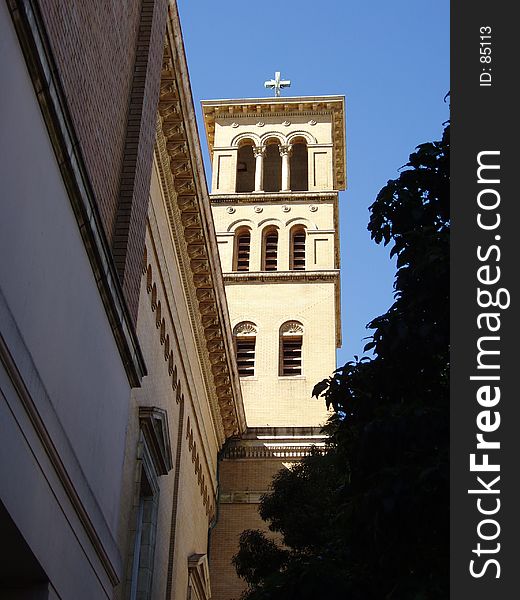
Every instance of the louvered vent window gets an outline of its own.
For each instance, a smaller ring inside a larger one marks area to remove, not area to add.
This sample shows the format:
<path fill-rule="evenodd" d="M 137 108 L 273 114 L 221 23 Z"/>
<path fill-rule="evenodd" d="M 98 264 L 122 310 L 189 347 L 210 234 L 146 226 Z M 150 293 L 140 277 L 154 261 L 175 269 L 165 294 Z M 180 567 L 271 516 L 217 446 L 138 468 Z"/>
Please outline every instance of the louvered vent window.
<path fill-rule="evenodd" d="M 255 352 L 257 329 L 255 324 L 250 321 L 245 321 L 236 325 L 233 331 L 235 341 L 236 357 L 239 376 L 243 378 L 255 376 Z"/>
<path fill-rule="evenodd" d="M 264 267 L 265 271 L 277 271 L 277 261 L 278 239 L 278 231 L 270 231 L 265 235 L 264 242 Z"/>
<path fill-rule="evenodd" d="M 302 228 L 293 233 L 292 237 L 292 241 L 291 264 L 292 270 L 305 270 L 305 258 L 306 236 L 305 232 Z"/>
<path fill-rule="evenodd" d="M 297 321 L 290 321 L 283 324 L 280 330 L 280 370 L 279 375 L 284 377 L 289 376 L 298 376 L 302 375 L 302 356 L 303 334 L 303 327 L 301 323 Z"/>
<path fill-rule="evenodd" d="M 237 237 L 236 262 L 236 271 L 249 271 L 250 253 L 250 240 L 251 238 L 249 230 L 241 233 Z"/>
<path fill-rule="evenodd" d="M 284 337 L 282 340 L 282 376 L 293 376 L 302 374 L 302 338 L 301 336 L 292 338 Z"/>
<path fill-rule="evenodd" d="M 236 342 L 237 358 L 238 372 L 240 377 L 249 377 L 254 376 L 255 358 L 255 350 L 256 338 L 253 336 L 249 336 L 245 337 L 237 337 Z"/>

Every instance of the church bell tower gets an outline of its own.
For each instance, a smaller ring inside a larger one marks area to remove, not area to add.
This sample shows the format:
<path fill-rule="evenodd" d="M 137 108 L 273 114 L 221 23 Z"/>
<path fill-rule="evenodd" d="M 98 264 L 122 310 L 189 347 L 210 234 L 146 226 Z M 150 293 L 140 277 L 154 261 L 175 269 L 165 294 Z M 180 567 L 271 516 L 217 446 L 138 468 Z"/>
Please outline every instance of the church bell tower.
<path fill-rule="evenodd" d="M 276 471 L 307 453 L 312 443 L 324 443 L 319 431 L 328 415 L 323 401 L 310 398 L 314 385 L 331 374 L 336 367 L 335 352 L 341 343 L 338 213 L 338 195 L 346 186 L 345 135 L 345 102 L 343 96 L 285 97 L 279 95 L 280 87 L 289 85 L 277 75 L 266 87 L 275 87 L 275 97 L 266 98 L 202 101 L 208 143 L 212 159 L 211 202 L 234 340 L 246 416 L 247 434 L 226 449 L 220 465 L 221 486 L 219 519 L 212 537 L 211 579 L 214 598 L 220 600 L 239 597 L 243 584 L 236 577 L 229 561 L 238 548 L 238 537 L 243 529 L 265 527 L 257 513 L 257 505 Z"/>
<path fill-rule="evenodd" d="M 317 96 L 206 101 L 202 103 L 209 147 L 213 159 L 211 202 L 235 343 L 248 427 L 321 425 L 327 419 L 323 404 L 310 397 L 313 386 L 335 370 L 335 349 L 341 344 L 340 321 L 338 210 L 338 191 L 346 188 L 344 96 Z"/>

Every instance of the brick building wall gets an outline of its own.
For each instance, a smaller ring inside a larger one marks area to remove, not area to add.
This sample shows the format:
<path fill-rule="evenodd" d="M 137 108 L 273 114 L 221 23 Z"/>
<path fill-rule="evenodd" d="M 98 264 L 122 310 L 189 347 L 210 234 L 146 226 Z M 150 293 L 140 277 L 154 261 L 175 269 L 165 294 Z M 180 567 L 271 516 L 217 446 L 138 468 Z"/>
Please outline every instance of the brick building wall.
<path fill-rule="evenodd" d="M 77 137 L 105 228 L 105 232 L 110 240 L 115 221 L 126 132 L 128 106 L 132 84 L 141 8 L 140 3 L 133 0 L 124 0 L 120 2 L 86 2 L 82 0 L 39 0 L 39 6 Z"/>
<path fill-rule="evenodd" d="M 63 91 L 107 239 L 112 246 L 117 269 L 134 324 L 137 314 L 139 287 L 139 271 L 144 245 L 145 221 L 148 199 L 164 37 L 167 15 L 167 0 L 129 0 L 111 3 L 85 2 L 78 0 L 39 0 L 39 6 Z"/>
<path fill-rule="evenodd" d="M 212 600 L 239 600 L 247 586 L 246 582 L 238 577 L 232 562 L 233 556 L 238 552 L 240 536 L 245 529 L 262 530 L 267 537 L 280 542 L 280 534 L 268 530 L 268 523 L 262 520 L 258 511 L 262 495 L 271 491 L 273 477 L 280 471 L 291 468 L 293 464 L 311 452 L 311 446 L 316 451 L 323 451 L 325 438 L 319 427 L 261 427 L 259 428 L 248 428 L 241 438 L 230 441 L 222 451 L 219 466 L 218 484 L 219 490 L 219 499 L 216 519 L 210 535 L 210 552 L 209 557 L 212 591 Z"/>
<path fill-rule="evenodd" d="M 285 468 L 282 459 L 263 458 L 223 459 L 220 464 L 219 484 L 220 488 L 220 498 L 217 523 L 211 534 L 210 557 L 210 568 L 213 600 L 239 600 L 247 585 L 244 581 L 238 578 L 231 558 L 238 552 L 240 535 L 246 529 L 261 529 L 270 537 L 279 537 L 268 531 L 266 523 L 262 520 L 258 512 L 260 495 L 270 489 L 272 478 L 280 469 Z"/>
<path fill-rule="evenodd" d="M 163 52 L 163 43 L 166 25 L 167 5 L 166 0 L 142 0 L 140 23 L 137 39 L 137 48 L 128 113 L 123 163 L 121 174 L 119 201 L 113 235 L 113 252 L 116 266 L 131 313 L 135 321 L 138 306 L 140 273 L 139 268 L 144 248 L 145 228 L 150 182 L 153 148 Z"/>

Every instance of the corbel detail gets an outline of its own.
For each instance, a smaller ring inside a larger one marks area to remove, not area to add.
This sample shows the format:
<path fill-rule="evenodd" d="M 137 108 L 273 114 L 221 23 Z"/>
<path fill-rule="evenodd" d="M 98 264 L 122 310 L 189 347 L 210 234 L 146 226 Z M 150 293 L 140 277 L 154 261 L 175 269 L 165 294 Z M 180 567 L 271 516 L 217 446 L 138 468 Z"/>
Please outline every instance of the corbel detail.
<path fill-rule="evenodd" d="M 190 116 L 184 106 L 185 97 L 175 70 L 174 50 L 167 36 L 164 48 L 155 149 L 163 192 L 166 202 L 172 237 L 177 247 L 190 315 L 193 325 L 204 377 L 212 412 L 221 443 L 226 438 L 238 435 L 245 427 L 245 418 L 238 374 L 232 355 L 232 344 L 231 327 L 218 297 L 221 292 L 224 296 L 223 280 L 215 260 L 216 254 L 210 249 L 213 224 L 207 194 L 198 184 L 194 171 L 195 158 L 190 145 L 190 136 L 183 124 L 188 123 Z"/>

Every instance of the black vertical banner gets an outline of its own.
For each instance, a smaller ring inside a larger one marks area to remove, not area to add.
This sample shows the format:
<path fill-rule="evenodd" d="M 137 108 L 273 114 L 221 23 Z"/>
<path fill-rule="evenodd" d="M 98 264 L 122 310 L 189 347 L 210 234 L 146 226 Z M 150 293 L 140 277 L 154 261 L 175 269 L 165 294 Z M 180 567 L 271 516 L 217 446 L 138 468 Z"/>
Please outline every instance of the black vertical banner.
<path fill-rule="evenodd" d="M 519 328 L 520 230 L 517 216 L 520 203 L 520 165 L 518 65 L 520 33 L 514 3 L 497 0 L 491 2 L 452 0 L 452 75 L 451 95 L 452 123 L 451 204 L 452 208 L 451 285 L 452 310 L 451 331 L 452 352 L 451 407 L 451 595 L 452 599 L 507 600 L 520 597 L 520 395 L 517 382 L 520 377 Z"/>

